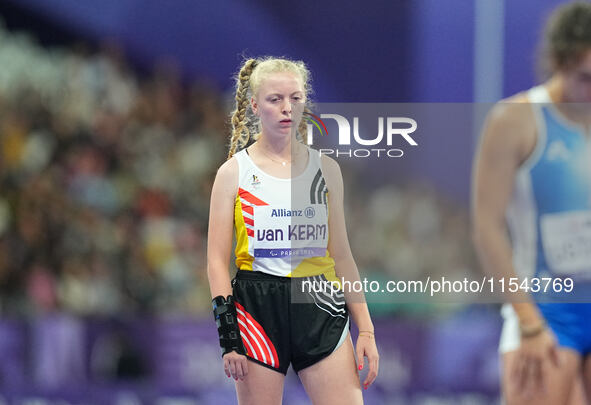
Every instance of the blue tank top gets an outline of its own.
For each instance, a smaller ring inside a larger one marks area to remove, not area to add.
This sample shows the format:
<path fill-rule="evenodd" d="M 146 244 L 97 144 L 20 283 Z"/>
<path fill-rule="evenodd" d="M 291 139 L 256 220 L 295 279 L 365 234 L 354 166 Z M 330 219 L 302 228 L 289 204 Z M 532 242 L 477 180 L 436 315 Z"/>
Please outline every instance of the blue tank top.
<path fill-rule="evenodd" d="M 537 140 L 533 153 L 519 169 L 515 181 L 513 194 L 506 214 L 513 246 L 513 263 L 518 276 L 523 277 L 570 277 L 587 280 L 591 279 L 591 139 L 583 127 L 567 120 L 553 105 L 545 87 L 539 86 L 530 90 L 528 94 L 536 120 Z"/>

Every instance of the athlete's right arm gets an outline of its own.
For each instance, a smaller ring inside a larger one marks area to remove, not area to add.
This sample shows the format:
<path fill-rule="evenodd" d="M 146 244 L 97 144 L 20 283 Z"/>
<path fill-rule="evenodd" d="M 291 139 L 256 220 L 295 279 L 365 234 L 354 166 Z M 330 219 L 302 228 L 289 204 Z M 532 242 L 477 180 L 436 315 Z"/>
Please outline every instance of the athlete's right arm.
<path fill-rule="evenodd" d="M 227 160 L 218 170 L 212 190 L 210 205 L 207 248 L 207 272 L 212 298 L 219 296 L 227 297 L 232 294 L 232 289 L 229 271 L 229 264 L 233 237 L 234 203 L 238 188 L 238 164 L 235 158 Z M 233 351 L 223 356 L 224 370 L 227 376 L 243 380 L 248 373 L 248 369 L 246 357 Z"/>
<path fill-rule="evenodd" d="M 512 261 L 513 253 L 506 223 L 506 211 L 513 192 L 514 181 L 519 168 L 531 153 L 535 144 L 535 123 L 531 106 L 524 103 L 504 102 L 496 105 L 489 115 L 482 135 L 473 173 L 472 202 L 472 221 L 473 239 L 482 265 L 486 273 L 496 278 L 504 278 L 517 277 Z M 541 379 L 532 382 L 531 378 L 533 367 L 539 367 L 548 354 L 555 354 L 555 345 L 551 334 L 546 330 L 533 337 L 522 338 L 519 350 L 523 360 L 517 363 L 519 368 L 513 371 L 517 384 L 525 391 L 538 384 L 542 385 Z M 533 330 L 539 328 L 545 322 L 529 294 L 513 294 L 509 299 L 517 314 L 522 330 Z"/>
<path fill-rule="evenodd" d="M 234 204 L 238 186 L 238 165 L 236 159 L 232 158 L 224 163 L 218 170 L 214 182 L 211 195 L 209 217 L 207 249 L 207 272 L 212 298 L 221 295 L 225 297 L 232 294 L 231 282 L 229 272 L 229 265 L 233 236 Z"/>
<path fill-rule="evenodd" d="M 482 134 L 473 174 L 472 201 L 472 225 L 474 242 L 482 265 L 486 273 L 494 277 L 516 277 L 512 259 L 512 250 L 506 224 L 506 212 L 513 190 L 514 181 L 519 167 L 531 152 L 532 136 L 535 143 L 535 127 L 530 107 L 527 103 L 501 102 L 494 106 L 489 115 Z M 542 321 L 537 309 L 532 303 L 527 301 L 527 296 L 522 297 L 512 296 L 513 306 L 522 324 L 535 324 Z"/>

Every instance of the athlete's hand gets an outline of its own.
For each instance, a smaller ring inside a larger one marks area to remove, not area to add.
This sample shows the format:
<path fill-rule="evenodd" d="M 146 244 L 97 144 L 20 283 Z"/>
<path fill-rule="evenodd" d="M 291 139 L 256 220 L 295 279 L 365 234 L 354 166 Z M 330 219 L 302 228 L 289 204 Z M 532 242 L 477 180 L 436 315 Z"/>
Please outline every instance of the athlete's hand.
<path fill-rule="evenodd" d="M 558 367 L 560 362 L 556 339 L 551 331 L 547 328 L 537 335 L 532 337 L 522 337 L 513 368 L 510 372 L 517 389 L 526 397 L 530 397 L 537 392 L 547 392 L 547 372 L 550 367 Z"/>
<path fill-rule="evenodd" d="M 246 376 L 248 372 L 247 360 L 246 356 L 239 354 L 235 351 L 223 355 L 224 371 L 227 377 L 232 377 L 236 380 L 240 379 L 242 381 Z"/>
<path fill-rule="evenodd" d="M 364 389 L 367 389 L 374 381 L 378 375 L 379 365 L 379 356 L 374 337 L 364 334 L 357 337 L 356 350 L 358 362 L 358 369 L 362 371 L 364 364 L 364 358 L 367 357 L 369 366 L 369 371 L 363 383 Z"/>

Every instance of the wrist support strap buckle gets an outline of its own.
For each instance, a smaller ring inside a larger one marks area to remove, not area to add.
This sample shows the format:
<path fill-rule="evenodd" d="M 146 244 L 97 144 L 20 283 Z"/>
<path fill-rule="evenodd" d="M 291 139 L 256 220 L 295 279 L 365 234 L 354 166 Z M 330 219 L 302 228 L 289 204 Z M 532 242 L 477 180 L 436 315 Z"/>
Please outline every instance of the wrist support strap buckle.
<path fill-rule="evenodd" d="M 220 295 L 216 297 L 212 300 L 213 312 L 218 330 L 218 334 L 222 353 L 222 357 L 226 354 L 235 351 L 240 354 L 246 355 L 246 351 L 241 337 L 237 318 L 237 314 L 234 297 L 230 295 L 226 298 Z"/>

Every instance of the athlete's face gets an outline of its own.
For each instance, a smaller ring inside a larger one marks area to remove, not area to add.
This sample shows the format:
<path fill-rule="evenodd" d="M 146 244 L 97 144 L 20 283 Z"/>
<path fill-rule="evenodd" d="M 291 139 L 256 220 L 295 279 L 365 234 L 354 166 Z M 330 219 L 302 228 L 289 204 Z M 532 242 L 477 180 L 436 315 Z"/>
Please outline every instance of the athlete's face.
<path fill-rule="evenodd" d="M 282 136 L 289 135 L 293 128 L 297 128 L 301 119 L 302 108 L 305 100 L 305 95 L 301 78 L 296 74 L 289 72 L 279 72 L 270 74 L 262 80 L 257 93 L 251 100 L 251 104 L 254 112 L 260 119 L 263 131 L 268 136 Z"/>
<path fill-rule="evenodd" d="M 580 62 L 563 72 L 564 81 L 565 101 L 572 103 L 591 103 L 591 48 L 583 56 Z"/>

